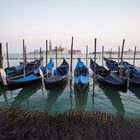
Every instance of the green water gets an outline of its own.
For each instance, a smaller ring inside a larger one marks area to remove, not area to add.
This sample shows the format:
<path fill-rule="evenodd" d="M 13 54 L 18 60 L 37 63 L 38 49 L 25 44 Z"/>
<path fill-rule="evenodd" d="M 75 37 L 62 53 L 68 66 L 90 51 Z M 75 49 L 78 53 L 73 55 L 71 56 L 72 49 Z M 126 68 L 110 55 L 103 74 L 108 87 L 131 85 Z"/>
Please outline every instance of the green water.
<path fill-rule="evenodd" d="M 33 86 L 20 89 L 12 91 L 8 91 L 3 88 L 0 88 L 0 106 L 20 107 L 26 110 L 43 111 L 47 111 L 51 114 L 56 113 L 61 113 L 66 111 L 70 109 L 78 108 L 82 110 L 88 111 L 92 111 L 94 110 L 98 111 L 102 111 L 114 114 L 117 114 L 125 116 L 134 117 L 140 116 L 140 98 L 139 89 L 133 87 L 129 88 L 127 93 L 119 92 L 117 90 L 101 85 L 96 84 L 94 91 L 93 92 L 92 80 L 93 79 L 91 79 L 89 87 L 82 93 L 75 89 L 73 85 L 70 85 L 69 81 L 64 85 L 62 87 L 58 87 L 52 90 L 48 91 L 40 84 L 34 85 Z"/>
<path fill-rule="evenodd" d="M 137 117 L 140 116 L 140 88 L 134 87 L 129 87 L 128 91 L 125 93 L 116 90 L 110 87 L 104 86 L 97 83 L 96 84 L 94 90 L 93 89 L 93 81 L 91 77 L 90 79 L 90 83 L 88 88 L 83 93 L 79 93 L 75 88 L 74 89 L 73 82 L 71 86 L 69 81 L 64 85 L 60 87 L 56 87 L 55 89 L 48 91 L 43 87 L 41 83 L 39 84 L 24 88 L 18 89 L 13 91 L 9 91 L 1 87 L 0 88 L 0 106 L 19 107 L 20 107 L 26 110 L 43 111 L 47 111 L 51 114 L 57 113 L 61 113 L 71 109 L 78 108 L 82 110 L 89 111 L 94 111 L 92 110 L 107 112 L 113 114 L 117 114 L 125 116 L 133 117 Z M 11 61 L 10 64 L 14 64 L 19 62 L 15 61 Z M 58 60 L 58 65 L 60 64 L 62 60 Z M 135 63 L 140 64 L 138 60 L 137 62 Z M 75 59 L 74 64 L 75 66 L 76 61 Z M 92 74 L 91 70 L 90 69 L 90 74 Z"/>

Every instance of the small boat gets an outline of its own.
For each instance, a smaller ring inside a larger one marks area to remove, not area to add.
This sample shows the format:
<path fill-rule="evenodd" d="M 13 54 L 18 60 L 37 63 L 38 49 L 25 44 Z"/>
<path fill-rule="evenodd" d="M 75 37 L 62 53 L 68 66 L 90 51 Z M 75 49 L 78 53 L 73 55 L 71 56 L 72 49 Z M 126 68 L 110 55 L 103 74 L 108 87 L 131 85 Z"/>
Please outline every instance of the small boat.
<path fill-rule="evenodd" d="M 74 85 L 81 91 L 85 89 L 86 89 L 86 88 L 89 84 L 89 73 L 88 69 L 85 65 L 80 59 L 79 57 L 78 60 L 78 61 L 75 68 L 74 73 Z"/>
<path fill-rule="evenodd" d="M 46 67 L 44 66 L 42 66 L 38 69 L 40 70 L 37 70 L 32 74 L 27 75 L 19 78 L 7 79 L 8 87 L 8 89 L 12 90 L 24 87 L 27 87 L 36 83 L 42 82 L 41 81 L 41 80 L 46 74 Z M 52 67 L 54 66 L 52 65 L 51 65 Z M 50 63 L 49 61 L 49 63 L 48 66 Z"/>
<path fill-rule="evenodd" d="M 25 68 L 25 76 L 33 73 L 35 69 L 36 69 L 40 66 L 41 62 L 43 59 L 42 57 L 41 59 L 33 61 L 29 63 L 29 62 L 25 64 L 26 63 L 20 63 L 20 65 L 11 67 L 7 67 L 7 68 L 3 70 L 2 68 L 2 70 L 5 74 L 3 75 L 7 75 L 4 77 L 7 79 L 13 80 L 12 79 L 23 77 L 24 71 L 24 66 Z M 3 76 L 2 78 L 0 73 L 0 86 L 3 86 Z"/>
<path fill-rule="evenodd" d="M 128 75 L 129 79 L 128 77 L 129 82 L 129 85 L 131 85 L 139 87 L 140 85 L 140 75 L 138 74 L 138 70 L 137 72 L 135 68 L 135 71 L 133 66 L 134 65 L 132 65 L 125 61 L 123 61 L 123 64 L 124 68 L 122 70 L 122 75 L 121 76 L 125 77 L 126 78 L 128 74 L 129 76 Z M 106 57 L 105 59 L 107 59 L 105 61 L 107 62 L 108 60 L 108 62 L 110 66 L 107 65 L 109 69 L 109 70 L 113 71 L 114 70 L 110 68 L 114 68 L 115 68 L 115 72 L 113 74 L 118 77 L 120 76 L 120 71 L 119 72 L 120 68 L 118 66 L 118 69 L 116 64 L 115 67 L 114 66 L 114 64 L 113 63 L 109 63 L 110 59 L 109 61 Z M 130 72 L 129 73 L 129 74 L 126 73 Z M 115 63 L 117 63 L 116 61 Z"/>
<path fill-rule="evenodd" d="M 121 91 L 126 92 L 127 90 L 127 79 L 121 76 L 119 77 L 112 75 L 110 70 L 108 70 L 102 66 L 98 65 L 97 63 L 95 64 L 93 60 L 91 58 L 90 62 L 90 66 L 93 71 L 94 71 L 94 66 L 96 65 L 96 72 L 95 76 L 98 82 L 102 84 L 106 85 Z"/>
<path fill-rule="evenodd" d="M 47 90 L 53 89 L 54 87 L 64 84 L 69 78 L 68 71 L 69 73 L 69 64 L 68 63 L 64 58 L 63 61 L 61 65 L 54 70 L 54 75 L 50 77 L 44 77 L 44 83 Z"/>

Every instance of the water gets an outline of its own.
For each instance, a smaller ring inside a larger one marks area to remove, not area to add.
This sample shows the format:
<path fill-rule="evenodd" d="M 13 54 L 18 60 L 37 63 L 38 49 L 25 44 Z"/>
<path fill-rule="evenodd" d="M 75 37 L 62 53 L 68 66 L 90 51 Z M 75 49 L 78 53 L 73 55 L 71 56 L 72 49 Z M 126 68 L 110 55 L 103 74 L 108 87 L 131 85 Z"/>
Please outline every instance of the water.
<path fill-rule="evenodd" d="M 117 114 L 130 117 L 136 117 L 140 116 L 140 88 L 133 87 L 129 87 L 127 93 L 124 93 L 111 88 L 106 86 L 100 85 L 97 82 L 96 84 L 93 92 L 93 81 L 91 77 L 89 86 L 86 91 L 82 92 L 84 93 L 79 93 L 74 89 L 73 82 L 71 86 L 69 82 L 62 86 L 49 91 L 47 91 L 43 86 L 42 88 L 42 84 L 37 84 L 29 87 L 18 89 L 13 91 L 9 91 L 1 87 L 0 88 L 0 106 L 19 107 L 20 107 L 26 110 L 43 111 L 47 111 L 51 114 L 64 112 L 70 109 L 79 108 L 82 110 L 89 111 L 94 111 L 92 110 L 107 112 L 113 114 Z M 14 60 L 10 61 L 11 66 L 12 65 L 18 64 L 18 60 Z M 140 60 L 136 60 L 136 65 L 140 66 Z M 62 60 L 58 60 L 58 65 L 61 64 Z M 75 65 L 77 61 L 75 58 L 73 64 Z M 98 59 L 97 62 L 101 64 L 101 60 Z M 6 60 L 4 60 L 4 65 L 6 68 Z M 128 61 L 132 63 L 131 59 Z M 92 72 L 90 69 L 90 74 L 92 74 Z M 70 60 L 67 61 L 70 62 Z M 77 57 L 79 56 L 74 56 Z"/>

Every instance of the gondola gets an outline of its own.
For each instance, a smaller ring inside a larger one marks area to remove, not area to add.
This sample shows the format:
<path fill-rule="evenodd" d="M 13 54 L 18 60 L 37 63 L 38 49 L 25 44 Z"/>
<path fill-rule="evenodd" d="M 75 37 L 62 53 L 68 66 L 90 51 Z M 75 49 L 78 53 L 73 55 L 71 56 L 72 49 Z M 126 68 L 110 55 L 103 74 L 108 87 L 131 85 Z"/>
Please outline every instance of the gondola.
<path fill-rule="evenodd" d="M 11 67 L 7 67 L 6 69 L 2 70 L 4 72 L 5 78 L 12 80 L 13 79 L 23 77 L 23 74 L 28 75 L 34 72 L 34 70 L 38 68 L 40 66 L 41 62 L 43 59 L 42 57 L 41 59 L 26 63 L 20 63 L 20 65 Z M 1 77 L 1 73 L 0 75 L 0 86 L 3 86 L 3 78 Z M 24 66 L 25 68 L 25 73 L 24 70 Z"/>
<path fill-rule="evenodd" d="M 69 71 L 69 64 L 68 63 L 64 58 L 63 61 L 61 65 L 54 70 L 54 75 L 53 75 L 50 77 L 44 77 L 44 80 L 45 88 L 48 90 L 52 89 L 57 86 L 61 85 L 67 81 L 69 77 L 68 73 Z"/>
<path fill-rule="evenodd" d="M 20 65 L 9 67 L 8 67 L 4 69 L 6 73 L 6 75 L 11 76 L 16 76 L 20 75 L 24 73 L 24 66 L 25 68 L 25 73 L 27 73 L 31 71 L 32 71 L 37 68 L 41 65 L 41 61 L 44 59 L 42 58 L 39 59 L 34 61 L 23 63 L 24 62 L 20 62 Z"/>
<path fill-rule="evenodd" d="M 125 61 L 122 61 L 122 63 L 123 67 L 131 73 L 135 73 L 133 74 L 140 76 L 140 69 L 139 68 L 134 66 L 131 64 Z"/>
<path fill-rule="evenodd" d="M 39 70 L 37 70 L 32 74 L 27 75 L 19 78 L 14 78 L 11 80 L 12 79 L 7 79 L 8 87 L 8 89 L 13 90 L 18 88 L 27 87 L 36 83 L 42 82 L 41 81 L 41 80 L 46 74 L 46 68 L 45 66 L 41 66 Z"/>
<path fill-rule="evenodd" d="M 101 66 L 96 63 L 94 63 L 94 62 L 91 58 L 90 63 L 90 67 L 94 72 L 94 67 L 96 64 L 96 72 L 95 76 L 98 82 L 102 84 L 106 85 L 121 91 L 126 92 L 127 90 L 127 80 L 126 78 L 119 76 L 121 77 L 119 77 L 112 75 L 110 70 L 108 70 L 102 66 Z"/>
<path fill-rule="evenodd" d="M 76 86 L 78 90 L 79 89 L 81 91 L 85 89 L 86 89 L 87 85 L 88 87 L 89 81 L 89 73 L 88 69 L 85 65 L 80 59 L 79 57 L 78 60 L 78 61 L 75 68 L 74 73 L 74 86 Z"/>
<path fill-rule="evenodd" d="M 123 62 L 122 61 L 124 67 L 123 69 L 122 67 L 122 71 L 121 76 L 126 77 L 127 77 L 128 74 L 129 85 L 131 85 L 139 87 L 140 85 L 140 74 L 139 76 L 137 72 L 137 74 L 135 73 L 136 71 L 134 73 L 134 70 L 130 70 L 130 68 L 132 65 L 124 61 Z M 120 68 L 118 66 L 118 70 L 117 69 L 117 65 L 115 66 L 116 68 L 117 72 L 116 70 L 113 74 L 114 74 L 114 75 L 119 77 L 120 75 L 120 70 L 119 72 Z M 114 65 L 111 63 L 109 63 L 110 60 L 106 58 L 105 62 L 106 61 L 108 61 L 108 62 L 110 66 L 107 65 L 107 67 L 110 69 L 108 70 L 114 71 L 110 68 L 113 67 L 114 67 Z M 124 66 L 125 65 L 129 64 L 127 65 L 129 65 L 129 69 L 127 68 L 125 67 L 127 66 Z M 117 63 L 116 61 L 115 63 Z"/>
<path fill-rule="evenodd" d="M 117 62 L 111 59 L 108 59 L 104 57 L 105 63 L 106 61 L 106 66 L 107 66 L 109 70 L 113 71 L 117 71 L 120 70 L 120 67 L 119 67 Z"/>

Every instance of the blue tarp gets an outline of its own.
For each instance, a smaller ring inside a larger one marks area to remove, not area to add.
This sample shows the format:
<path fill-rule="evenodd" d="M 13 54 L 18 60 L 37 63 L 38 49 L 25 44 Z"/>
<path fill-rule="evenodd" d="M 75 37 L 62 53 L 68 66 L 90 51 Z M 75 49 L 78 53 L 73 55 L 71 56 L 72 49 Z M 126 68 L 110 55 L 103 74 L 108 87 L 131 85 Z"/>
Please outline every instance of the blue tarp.
<path fill-rule="evenodd" d="M 52 71 L 50 70 L 52 70 L 54 66 L 54 62 L 52 60 L 51 58 L 48 64 L 48 70 Z"/>

